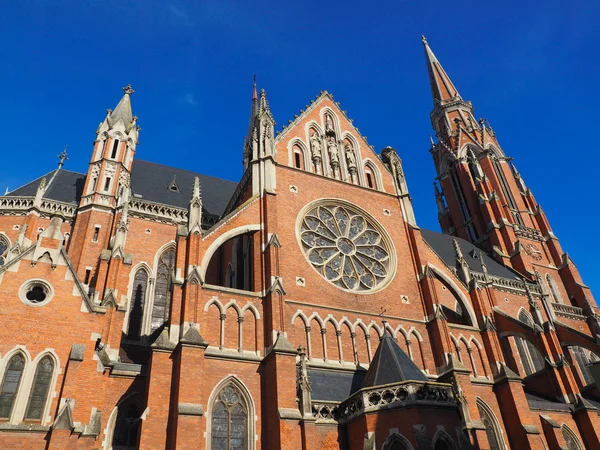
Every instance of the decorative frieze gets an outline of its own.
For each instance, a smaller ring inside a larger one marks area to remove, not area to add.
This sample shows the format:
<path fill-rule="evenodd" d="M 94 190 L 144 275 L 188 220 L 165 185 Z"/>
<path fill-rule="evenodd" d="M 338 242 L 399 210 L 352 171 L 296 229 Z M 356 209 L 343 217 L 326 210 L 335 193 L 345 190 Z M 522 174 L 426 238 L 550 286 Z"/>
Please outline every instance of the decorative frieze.
<path fill-rule="evenodd" d="M 417 405 L 422 406 L 426 405 L 435 406 L 455 406 L 457 402 L 451 385 L 446 384 L 411 381 L 363 389 L 340 404 L 337 410 L 337 419 L 341 422 L 347 422 L 361 415 L 383 409 L 398 408 Z M 318 412 L 323 415 L 328 412 Z"/>
<path fill-rule="evenodd" d="M 516 224 L 514 224 L 513 227 L 516 236 L 530 240 L 534 241 L 543 242 L 544 240 L 542 233 L 538 229 L 531 228 Z"/>
<path fill-rule="evenodd" d="M 2 196 L 0 199 L 0 211 L 6 215 L 23 215 L 34 206 L 34 197 L 22 197 Z M 77 205 L 46 199 L 42 199 L 41 205 L 38 207 L 42 217 L 49 217 L 55 214 L 61 214 L 67 219 L 71 219 L 75 216 L 77 209 Z"/>

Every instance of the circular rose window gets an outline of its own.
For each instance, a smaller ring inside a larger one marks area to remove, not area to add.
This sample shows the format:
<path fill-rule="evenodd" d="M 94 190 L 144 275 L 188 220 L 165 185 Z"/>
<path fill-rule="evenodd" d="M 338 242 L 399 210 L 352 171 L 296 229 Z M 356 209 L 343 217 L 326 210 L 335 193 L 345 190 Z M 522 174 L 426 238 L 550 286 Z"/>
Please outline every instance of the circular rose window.
<path fill-rule="evenodd" d="M 395 267 L 393 247 L 387 234 L 373 218 L 353 205 L 344 202 L 331 200 L 318 202 L 305 208 L 305 213 L 299 217 L 298 231 L 302 248 L 307 259 L 321 276 L 341 289 L 358 293 L 371 293 L 384 287 L 392 276 Z"/>

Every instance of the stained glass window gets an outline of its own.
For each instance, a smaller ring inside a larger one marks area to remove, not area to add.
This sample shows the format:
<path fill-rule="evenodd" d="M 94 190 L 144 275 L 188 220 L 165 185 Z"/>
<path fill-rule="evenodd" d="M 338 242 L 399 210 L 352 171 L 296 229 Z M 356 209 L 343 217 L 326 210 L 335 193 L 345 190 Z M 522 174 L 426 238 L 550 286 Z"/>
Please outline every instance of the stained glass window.
<path fill-rule="evenodd" d="M 213 407 L 211 427 L 211 450 L 248 450 L 248 409 L 243 397 L 237 388 L 234 385 L 230 384 L 221 390 L 216 399 Z"/>
<path fill-rule="evenodd" d="M 371 218 L 349 205 L 322 204 L 309 210 L 302 219 L 299 230 L 302 248 L 309 262 L 323 278 L 340 288 L 353 292 L 370 291 L 382 287 L 390 277 L 394 269 L 392 252 L 384 231 Z"/>
<path fill-rule="evenodd" d="M 544 369 L 545 365 L 544 358 L 542 355 L 532 342 L 520 337 L 515 337 L 515 341 L 517 348 L 526 376 L 530 375 Z M 532 327 L 535 326 L 530 316 L 522 310 L 518 317 L 520 321 Z"/>
<path fill-rule="evenodd" d="M 139 269 L 134 278 L 132 298 L 130 304 L 129 322 L 128 327 L 127 338 L 131 340 L 139 340 L 141 332 L 141 325 L 148 282 L 148 275 L 146 271 L 142 269 Z"/>
<path fill-rule="evenodd" d="M 9 245 L 7 240 L 4 236 L 0 235 L 0 266 L 4 264 Z"/>
<path fill-rule="evenodd" d="M 578 438 L 572 430 L 563 424 L 562 429 L 562 433 L 568 450 L 583 450 L 583 447 L 580 442 Z"/>
<path fill-rule="evenodd" d="M 9 360 L 4 377 L 0 393 L 0 418 L 9 418 L 11 413 L 14 402 L 21 380 L 25 364 L 25 359 L 23 355 L 17 354 Z"/>
<path fill-rule="evenodd" d="M 113 439 L 112 450 L 134 450 L 138 448 L 138 439 L 140 428 L 142 409 L 137 402 L 132 400 L 119 405 L 118 410 Z"/>
<path fill-rule="evenodd" d="M 45 356 L 38 364 L 29 400 L 29 402 L 25 418 L 31 420 L 41 420 L 44 408 L 46 404 L 47 397 L 54 370 L 54 362 L 50 356 Z"/>
<path fill-rule="evenodd" d="M 175 264 L 175 250 L 171 249 L 164 252 L 161 256 L 159 260 L 155 285 L 154 301 L 152 310 L 151 333 L 161 327 L 169 319 L 171 294 L 170 290 L 171 286 L 171 277 Z"/>
<path fill-rule="evenodd" d="M 491 450 L 500 450 L 505 448 L 498 423 L 490 408 L 479 399 L 477 399 L 477 405 L 483 423 L 486 428 L 486 433 L 489 445 Z"/>

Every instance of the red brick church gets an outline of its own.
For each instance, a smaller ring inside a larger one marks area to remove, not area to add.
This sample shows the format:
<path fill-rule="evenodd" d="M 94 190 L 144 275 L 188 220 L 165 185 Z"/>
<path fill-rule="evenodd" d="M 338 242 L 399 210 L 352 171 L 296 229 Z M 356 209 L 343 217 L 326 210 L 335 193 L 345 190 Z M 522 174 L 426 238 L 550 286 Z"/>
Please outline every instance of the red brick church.
<path fill-rule="evenodd" d="M 265 92 L 253 92 L 250 122 L 243 154 L 244 174 L 238 183 L 146 161 L 138 150 L 138 118 L 132 113 L 130 85 L 99 126 L 86 174 L 64 169 L 65 154 L 56 169 L 0 197 L 0 449 L 114 449 L 297 450 L 600 449 L 600 392 L 595 380 L 600 352 L 600 315 L 592 295 L 554 233 L 543 210 L 503 149 L 488 121 L 475 119 L 473 105 L 464 100 L 423 38 L 433 99 L 431 121 L 436 134 L 430 149 L 437 174 L 434 185 L 442 233 L 418 227 L 400 157 L 390 146 L 377 153 L 327 91 L 320 94 L 278 134 Z"/>

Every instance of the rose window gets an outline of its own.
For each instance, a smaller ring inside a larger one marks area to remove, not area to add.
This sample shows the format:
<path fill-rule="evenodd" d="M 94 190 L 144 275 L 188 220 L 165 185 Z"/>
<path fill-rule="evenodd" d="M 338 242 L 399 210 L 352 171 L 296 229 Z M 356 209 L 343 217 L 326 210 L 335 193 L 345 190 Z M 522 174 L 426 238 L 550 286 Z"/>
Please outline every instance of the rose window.
<path fill-rule="evenodd" d="M 301 220 L 299 230 L 302 249 L 309 262 L 326 280 L 343 289 L 354 292 L 372 291 L 382 288 L 389 279 L 394 267 L 390 241 L 382 228 L 372 219 L 352 205 L 346 204 L 322 204 L 309 209 Z"/>

